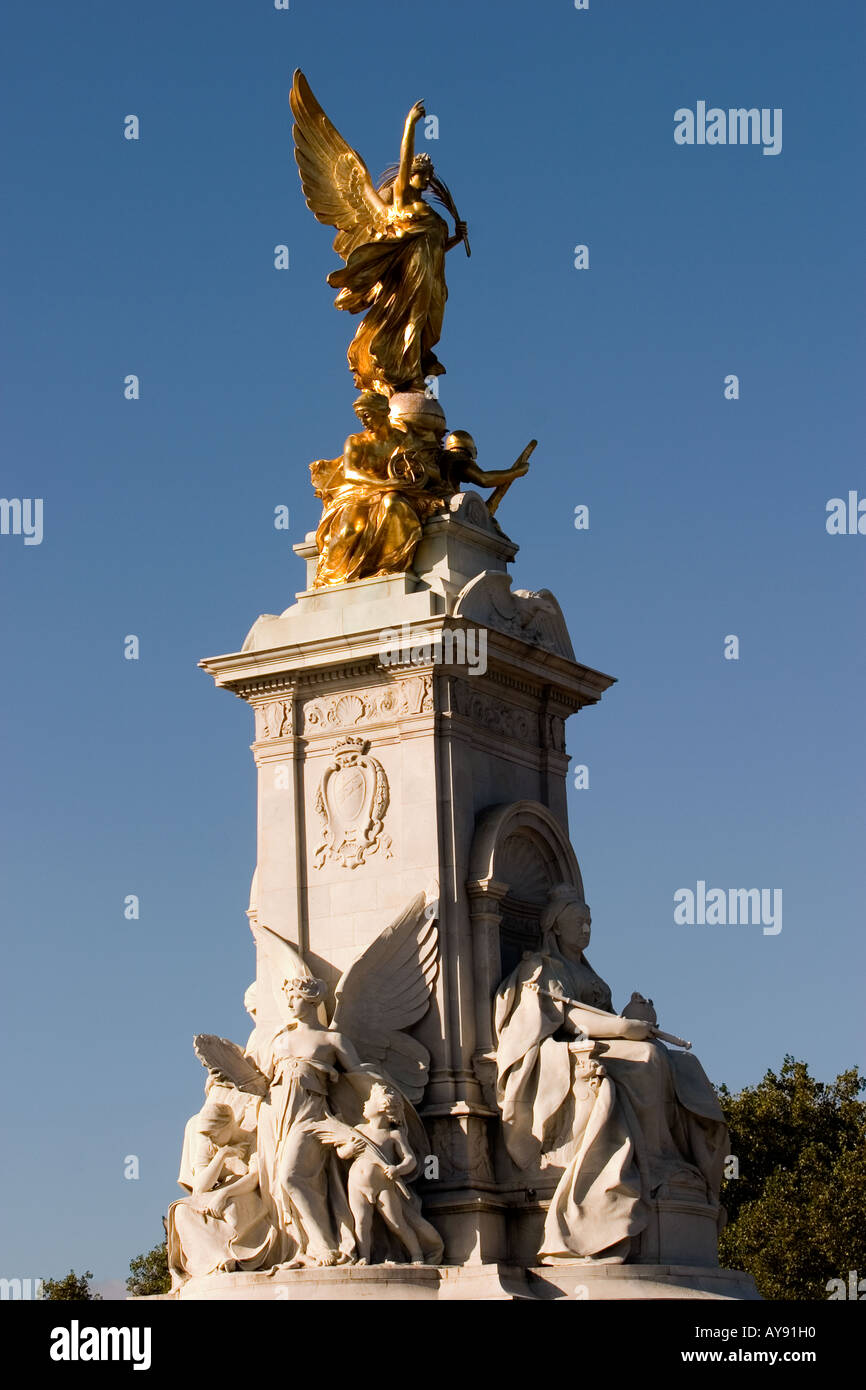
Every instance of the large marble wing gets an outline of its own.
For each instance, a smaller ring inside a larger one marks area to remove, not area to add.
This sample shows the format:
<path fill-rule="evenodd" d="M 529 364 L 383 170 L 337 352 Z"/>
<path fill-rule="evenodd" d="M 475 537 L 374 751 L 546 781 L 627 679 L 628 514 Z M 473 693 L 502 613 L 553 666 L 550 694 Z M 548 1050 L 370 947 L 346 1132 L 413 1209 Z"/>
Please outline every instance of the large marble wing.
<path fill-rule="evenodd" d="M 438 968 L 437 901 L 428 902 L 420 893 L 343 974 L 338 984 L 332 1027 L 349 1036 L 363 1061 L 387 1076 L 410 1101 L 420 1100 L 426 1084 L 430 1055 L 423 1045 L 404 1031 L 422 1018 L 427 1011 Z"/>
<path fill-rule="evenodd" d="M 337 228 L 334 249 L 345 261 L 357 246 L 370 241 L 386 230 L 388 223 L 387 207 L 376 191 L 367 166 L 360 154 L 348 145 L 319 105 L 302 71 L 297 69 L 294 76 L 289 102 L 296 121 L 293 130 L 296 157 L 306 202 L 318 221 Z"/>

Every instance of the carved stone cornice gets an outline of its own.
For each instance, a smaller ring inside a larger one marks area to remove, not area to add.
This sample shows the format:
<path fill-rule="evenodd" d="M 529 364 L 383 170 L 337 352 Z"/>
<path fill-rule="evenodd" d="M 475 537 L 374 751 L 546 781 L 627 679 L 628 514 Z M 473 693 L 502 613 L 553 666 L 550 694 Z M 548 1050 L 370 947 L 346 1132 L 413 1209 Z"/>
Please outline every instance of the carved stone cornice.
<path fill-rule="evenodd" d="M 297 692 L 327 688 L 345 688 L 347 683 L 370 680 L 410 666 L 388 667 L 381 662 L 381 640 L 374 634 L 366 633 L 357 637 L 335 638 L 265 651 L 249 651 L 212 658 L 198 663 L 222 686 L 250 703 L 289 690 Z M 543 690 L 564 715 L 599 700 L 615 679 L 541 647 L 534 647 L 520 639 L 491 629 L 487 633 L 487 670 L 483 679 L 538 699 Z M 432 616 L 423 622 L 424 633 L 436 633 L 446 620 Z M 437 674 L 435 662 L 411 663 L 411 670 L 424 674 Z M 422 631 L 414 619 L 410 625 L 413 638 Z"/>

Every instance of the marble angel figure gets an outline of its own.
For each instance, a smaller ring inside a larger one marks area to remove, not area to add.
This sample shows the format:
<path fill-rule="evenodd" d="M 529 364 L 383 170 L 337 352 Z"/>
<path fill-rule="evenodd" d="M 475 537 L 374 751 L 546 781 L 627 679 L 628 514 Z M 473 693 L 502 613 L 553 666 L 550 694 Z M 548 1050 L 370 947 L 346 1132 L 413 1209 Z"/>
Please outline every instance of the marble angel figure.
<path fill-rule="evenodd" d="M 266 1091 L 258 1107 L 257 1159 L 262 1196 L 281 1239 L 278 1262 L 291 1266 L 331 1265 L 356 1261 L 358 1242 L 340 1149 L 346 1158 L 355 1155 L 355 1130 L 377 1081 L 405 1098 L 409 1127 L 417 1133 L 421 1152 L 427 1151 L 424 1131 L 410 1102 L 423 1094 L 430 1059 L 425 1047 L 405 1031 L 426 1013 L 438 967 L 438 937 L 434 906 L 419 894 L 344 973 L 337 986 L 334 1013 L 329 1025 L 325 1009 L 326 985 L 311 972 L 295 947 L 256 921 L 252 927 L 282 1026 L 269 1037 L 259 1030 L 255 1060 Z M 230 1080 L 231 1064 L 224 1060 L 223 1075 Z"/>

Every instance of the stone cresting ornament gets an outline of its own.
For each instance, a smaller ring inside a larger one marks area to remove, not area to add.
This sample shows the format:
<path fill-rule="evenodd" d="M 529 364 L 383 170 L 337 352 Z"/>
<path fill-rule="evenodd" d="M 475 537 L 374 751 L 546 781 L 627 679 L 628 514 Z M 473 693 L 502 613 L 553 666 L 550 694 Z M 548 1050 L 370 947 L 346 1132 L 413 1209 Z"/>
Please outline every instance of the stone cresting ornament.
<path fill-rule="evenodd" d="M 511 590 L 511 575 L 488 570 L 472 579 L 459 594 L 454 606 L 454 615 L 518 638 L 574 661 L 575 656 L 562 611 L 556 599 L 550 591 Z"/>
<path fill-rule="evenodd" d="M 363 864 L 367 855 L 381 850 L 385 859 L 391 858 L 391 838 L 383 833 L 384 818 L 389 802 L 389 786 L 383 766 L 374 758 L 368 757 L 369 743 L 361 738 L 349 736 L 334 745 L 333 759 L 322 776 L 316 796 L 315 807 L 324 824 L 323 837 L 314 852 L 314 868 L 321 869 L 329 858 L 352 870 Z"/>
<path fill-rule="evenodd" d="M 204 1108 L 187 1124 L 179 1180 L 187 1195 L 168 1209 L 167 1244 L 173 1290 L 192 1277 L 229 1272 L 379 1263 L 440 1263 L 443 1252 L 442 1239 L 422 1214 L 419 1200 L 410 1186 L 430 1145 L 413 1103 L 423 1096 L 429 1065 L 428 1050 L 405 1031 L 427 1013 L 438 969 L 437 904 L 420 893 L 344 973 L 336 988 L 336 1006 L 329 1026 L 324 1009 L 325 988 L 292 945 L 256 921 L 252 927 L 277 1011 L 277 1025 L 267 1031 L 256 1024 L 245 1049 L 213 1035 L 197 1035 L 194 1049 L 209 1072 Z M 257 1020 L 256 985 L 248 991 L 244 1004 Z"/>
<path fill-rule="evenodd" d="M 533 439 L 510 469 L 486 471 L 478 467 L 475 441 L 466 430 L 448 433 L 444 411 L 428 390 L 428 381 L 445 371 L 432 349 L 440 338 L 446 301 L 445 256 L 457 244 L 468 245 L 466 224 L 459 219 L 449 188 L 436 176 L 429 155 L 414 153 L 415 128 L 426 112 L 418 101 L 406 116 L 398 164 L 388 170 L 377 188 L 362 157 L 348 145 L 319 105 L 302 71 L 297 70 L 290 95 L 296 160 L 306 201 L 317 220 L 337 229 L 334 248 L 346 265 L 328 276 L 328 283 L 339 290 L 335 307 L 363 316 L 347 354 L 358 396 L 353 406 L 363 429 L 347 438 L 341 455 L 310 464 L 312 484 L 324 507 L 315 538 L 318 555 L 315 588 L 404 572 L 410 568 L 423 526 L 465 482 L 495 489 L 487 504 L 492 516 L 512 482 L 527 472 Z M 455 221 L 454 233 L 425 198 L 425 192 L 447 210 Z"/>

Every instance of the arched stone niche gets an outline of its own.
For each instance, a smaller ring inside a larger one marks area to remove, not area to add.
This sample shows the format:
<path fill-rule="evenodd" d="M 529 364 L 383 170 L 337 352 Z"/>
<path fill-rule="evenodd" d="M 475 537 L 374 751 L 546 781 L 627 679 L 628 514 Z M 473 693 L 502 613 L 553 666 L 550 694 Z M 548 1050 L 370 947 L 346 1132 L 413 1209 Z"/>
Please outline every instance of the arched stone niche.
<path fill-rule="evenodd" d="M 577 859 L 563 827 L 547 807 L 531 799 L 491 807 L 478 817 L 470 857 L 470 872 L 467 884 L 474 951 L 477 1052 L 475 1056 L 475 1072 L 488 1085 L 494 1049 L 491 1001 L 503 978 L 516 966 L 525 951 L 537 949 L 540 943 L 540 916 L 550 887 L 566 882 L 583 895 L 583 884 Z"/>

